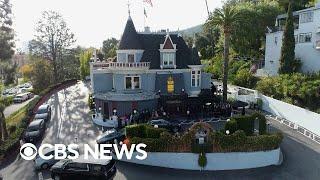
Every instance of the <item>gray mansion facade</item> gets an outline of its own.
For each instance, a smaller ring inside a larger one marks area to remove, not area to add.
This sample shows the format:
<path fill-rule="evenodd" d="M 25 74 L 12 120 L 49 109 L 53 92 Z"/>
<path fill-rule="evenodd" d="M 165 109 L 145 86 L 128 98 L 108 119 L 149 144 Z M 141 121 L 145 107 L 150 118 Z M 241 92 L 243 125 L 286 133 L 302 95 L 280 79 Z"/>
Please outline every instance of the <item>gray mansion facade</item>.
<path fill-rule="evenodd" d="M 196 48 L 189 48 L 180 34 L 167 32 L 153 33 L 149 31 L 141 33 L 137 32 L 131 18 L 129 16 L 117 52 L 117 57 L 115 62 L 107 62 L 95 60 L 90 63 L 90 72 L 93 95 L 97 109 L 101 109 L 105 117 L 110 117 L 116 111 L 119 116 L 129 115 L 135 110 L 139 111 L 146 110 L 152 111 L 161 108 L 171 113 L 186 113 L 188 107 L 193 105 L 188 103 L 198 98 L 202 91 L 210 91 L 211 83 L 211 74 L 204 73 Z"/>

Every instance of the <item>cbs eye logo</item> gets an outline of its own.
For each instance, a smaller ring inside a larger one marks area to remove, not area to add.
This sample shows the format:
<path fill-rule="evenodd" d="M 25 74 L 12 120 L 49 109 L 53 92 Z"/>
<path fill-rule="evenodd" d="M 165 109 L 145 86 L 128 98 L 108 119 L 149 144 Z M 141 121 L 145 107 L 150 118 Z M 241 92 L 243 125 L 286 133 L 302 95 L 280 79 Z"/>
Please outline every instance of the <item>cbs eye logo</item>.
<path fill-rule="evenodd" d="M 36 157 L 37 153 L 37 149 L 35 145 L 30 143 L 25 143 L 27 144 L 23 144 L 20 149 L 20 154 L 23 159 L 28 160 L 32 160 Z"/>

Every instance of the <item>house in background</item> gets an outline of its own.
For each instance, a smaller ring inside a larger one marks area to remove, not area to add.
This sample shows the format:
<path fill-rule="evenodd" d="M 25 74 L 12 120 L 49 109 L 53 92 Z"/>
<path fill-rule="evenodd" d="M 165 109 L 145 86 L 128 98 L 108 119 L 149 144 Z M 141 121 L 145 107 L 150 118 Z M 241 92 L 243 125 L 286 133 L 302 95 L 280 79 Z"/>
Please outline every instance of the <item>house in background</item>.
<path fill-rule="evenodd" d="M 173 114 L 182 114 L 187 113 L 187 109 L 194 112 L 201 105 L 193 104 L 199 102 L 199 95 L 208 100 L 212 96 L 204 97 L 210 92 L 211 84 L 211 74 L 204 73 L 198 54 L 198 51 L 194 48 L 189 48 L 182 37 L 179 33 L 171 33 L 164 31 L 153 33 L 148 28 L 143 32 L 137 32 L 130 16 L 129 15 L 117 52 L 117 57 L 116 62 L 99 61 L 96 59 L 90 63 L 90 72 L 92 89 L 96 107 L 106 117 L 110 117 L 116 113 L 119 116 L 129 115 L 135 110 L 139 111 L 146 110 L 153 111 L 162 108 L 167 112 Z"/>
<path fill-rule="evenodd" d="M 310 8 L 294 12 L 295 32 L 294 30 L 296 43 L 295 54 L 296 58 L 300 59 L 302 63 L 301 71 L 305 73 L 310 72 L 316 72 L 320 71 L 320 3 L 318 2 L 315 7 Z M 284 27 L 286 22 L 287 14 L 283 15 L 279 15 L 276 20 L 276 30 L 272 32 L 266 34 L 265 66 L 263 69 L 258 69 L 257 74 L 259 76 L 273 76 L 278 74 L 278 70 L 280 66 L 279 60 L 281 55 L 281 51 Z"/>

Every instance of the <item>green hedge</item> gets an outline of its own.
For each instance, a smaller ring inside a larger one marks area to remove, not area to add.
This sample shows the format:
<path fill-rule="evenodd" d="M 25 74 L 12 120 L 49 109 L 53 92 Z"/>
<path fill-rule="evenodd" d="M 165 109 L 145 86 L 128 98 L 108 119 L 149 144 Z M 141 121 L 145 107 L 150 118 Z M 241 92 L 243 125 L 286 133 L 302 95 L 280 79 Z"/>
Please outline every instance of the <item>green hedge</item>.
<path fill-rule="evenodd" d="M 279 147 L 282 141 L 283 137 L 281 133 L 268 135 L 248 136 L 245 135 L 244 131 L 236 131 L 236 132 L 230 135 L 226 135 L 222 133 L 216 133 L 215 135 L 214 142 L 216 149 L 217 147 L 216 151 L 223 152 L 243 152 L 262 151 L 271 150 L 275 149 Z"/>
<path fill-rule="evenodd" d="M 159 139 L 151 138 L 144 138 L 134 137 L 130 139 L 130 143 L 132 144 L 136 144 L 143 143 L 147 145 L 145 149 L 148 152 L 166 152 L 168 143 L 169 142 L 164 139 L 160 138 Z"/>
<path fill-rule="evenodd" d="M 227 121 L 227 123 L 225 125 L 225 131 L 228 130 L 229 130 L 230 134 L 231 134 L 238 130 L 237 123 L 238 122 L 234 119 L 229 120 L 231 121 Z"/>
<path fill-rule="evenodd" d="M 13 102 L 14 96 L 11 96 L 7 97 L 0 97 L 0 103 L 6 105 L 4 106 L 8 106 L 12 104 L 13 104 Z"/>
<path fill-rule="evenodd" d="M 253 134 L 254 130 L 254 120 L 255 120 L 253 116 L 235 116 L 237 117 L 233 117 L 230 119 L 236 121 L 238 131 L 239 130 L 243 130 L 245 133 L 245 134 L 249 136 Z"/>
<path fill-rule="evenodd" d="M 266 119 L 264 115 L 260 113 L 255 113 L 251 115 L 241 116 L 236 116 L 231 118 L 231 120 L 226 123 L 225 126 L 224 131 L 229 130 L 231 134 L 238 130 L 242 130 L 244 131 L 246 135 L 250 136 L 253 135 L 254 131 L 254 124 L 256 119 L 258 119 L 259 123 L 259 135 L 266 134 Z"/>
<path fill-rule="evenodd" d="M 155 128 L 152 126 L 145 124 L 138 124 L 136 125 L 131 125 L 126 127 L 126 136 L 130 138 L 136 137 L 145 138 L 160 138 L 160 134 L 168 130 L 161 128 Z"/>

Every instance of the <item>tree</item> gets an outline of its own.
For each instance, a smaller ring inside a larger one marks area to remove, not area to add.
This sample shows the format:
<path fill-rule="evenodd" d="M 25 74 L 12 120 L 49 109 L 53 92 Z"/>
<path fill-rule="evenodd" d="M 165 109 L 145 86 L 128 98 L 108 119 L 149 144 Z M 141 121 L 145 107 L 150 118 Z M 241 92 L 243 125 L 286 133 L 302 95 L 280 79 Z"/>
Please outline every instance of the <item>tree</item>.
<path fill-rule="evenodd" d="M 33 58 L 32 60 L 31 58 L 32 64 L 32 66 L 31 64 L 33 70 L 31 74 L 31 81 L 33 85 L 34 90 L 37 92 L 39 92 L 47 88 L 51 85 L 53 81 L 52 72 L 52 67 L 50 63 L 46 60 L 39 58 Z"/>
<path fill-rule="evenodd" d="M 0 104 L 0 126 L 1 134 L 0 134 L 2 141 L 6 140 L 8 136 L 8 134 L 6 126 L 6 122 L 4 114 L 5 105 L 1 103 Z"/>
<path fill-rule="evenodd" d="M 12 16 L 11 5 L 9 1 L 10 0 L 1 0 L 0 3 L 0 60 L 7 60 L 11 58 L 14 53 L 13 46 L 14 48 L 14 41 L 13 43 L 14 36 L 14 32 L 12 28 Z"/>
<path fill-rule="evenodd" d="M 88 51 L 83 51 L 80 55 L 80 74 L 82 79 L 83 79 L 87 76 L 90 75 L 90 64 L 89 66 L 90 59 L 92 56 L 92 51 L 90 50 L 86 50 Z"/>
<path fill-rule="evenodd" d="M 21 66 L 19 70 L 19 71 L 22 75 L 24 80 L 27 81 L 31 79 L 32 72 L 33 70 L 31 65 L 30 64 L 26 64 L 22 66 Z"/>
<path fill-rule="evenodd" d="M 234 7 L 229 5 L 225 5 L 222 9 L 216 9 L 213 13 L 209 19 L 209 23 L 213 25 L 218 26 L 221 28 L 224 35 L 224 51 L 223 56 L 224 54 L 223 73 L 223 102 L 227 102 L 227 91 L 228 71 L 229 56 L 230 42 L 230 38 L 232 30 L 234 27 L 235 23 L 237 23 L 241 18 L 238 13 Z"/>
<path fill-rule="evenodd" d="M 289 3 L 289 4 L 286 23 L 283 35 L 282 47 L 281 49 L 280 64 L 279 73 L 283 74 L 286 73 L 292 73 L 293 67 L 294 69 L 295 57 L 295 46 L 294 27 L 294 21 L 292 9 L 292 3 Z"/>
<path fill-rule="evenodd" d="M 63 18 L 59 13 L 52 11 L 46 11 L 42 13 L 42 17 L 37 24 L 36 29 L 37 34 L 35 35 L 36 39 L 32 41 L 35 46 L 36 52 L 41 54 L 37 55 L 44 58 L 44 59 L 48 59 L 52 61 L 54 78 L 54 83 L 57 83 L 59 79 L 59 72 L 58 65 L 58 61 L 63 63 L 62 59 L 63 58 L 67 48 L 71 46 L 75 42 L 74 35 L 67 26 L 67 25 Z M 64 67 L 62 63 L 61 66 Z"/>
<path fill-rule="evenodd" d="M 3 73 L 4 84 L 6 85 L 13 84 L 15 82 L 15 78 L 16 72 L 17 64 L 12 64 L 8 62 L 4 62 L 0 64 L 1 69 Z"/>
<path fill-rule="evenodd" d="M 118 42 L 118 40 L 114 38 L 109 38 L 111 39 L 108 39 L 104 41 L 103 42 L 102 51 L 104 55 L 105 58 L 112 58 L 116 56 L 116 52 L 118 45 L 119 40 Z"/>

